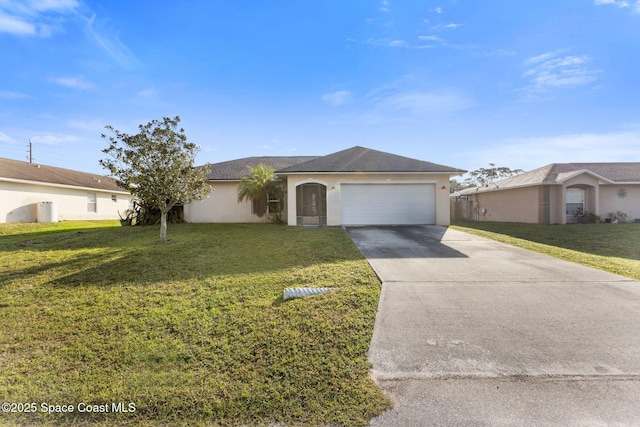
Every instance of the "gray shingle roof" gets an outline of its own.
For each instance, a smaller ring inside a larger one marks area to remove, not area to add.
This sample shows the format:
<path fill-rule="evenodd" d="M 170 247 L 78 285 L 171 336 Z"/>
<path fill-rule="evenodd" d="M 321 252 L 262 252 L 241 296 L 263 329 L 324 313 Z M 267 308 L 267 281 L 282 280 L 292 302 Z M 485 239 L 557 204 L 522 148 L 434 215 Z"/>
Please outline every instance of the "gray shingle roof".
<path fill-rule="evenodd" d="M 256 167 L 261 163 L 272 167 L 277 170 L 308 161 L 317 158 L 317 156 L 265 156 L 261 157 L 250 157 L 234 160 L 211 164 L 209 166 L 210 170 L 206 177 L 211 180 L 239 180 L 250 173 L 248 167 Z"/>
<path fill-rule="evenodd" d="M 51 166 L 41 165 L 10 159 L 0 158 L 0 178 L 4 178 L 73 186 L 91 188 L 112 191 L 125 191 L 116 185 L 115 180 L 109 177 Z"/>
<path fill-rule="evenodd" d="M 422 173 L 426 172 L 463 173 L 467 171 L 446 166 L 361 147 L 357 146 L 351 148 L 291 166 L 280 169 L 276 172 L 284 174 L 290 173 L 321 172 L 335 173 L 340 172 L 413 172 Z"/>
<path fill-rule="evenodd" d="M 607 181 L 614 183 L 640 183 L 640 162 L 624 162 L 622 163 L 556 163 L 547 165 L 495 183 L 487 187 L 473 188 L 462 190 L 453 194 L 453 196 L 518 187 L 546 184 L 559 184 L 579 173 L 591 173 L 603 178 Z"/>
<path fill-rule="evenodd" d="M 640 162 L 623 162 L 621 163 L 579 163 L 553 164 L 553 168 L 552 173 L 556 173 L 560 175 L 564 173 L 569 173 L 581 170 L 586 170 L 598 175 L 606 179 L 616 183 L 627 182 L 640 182 Z"/>

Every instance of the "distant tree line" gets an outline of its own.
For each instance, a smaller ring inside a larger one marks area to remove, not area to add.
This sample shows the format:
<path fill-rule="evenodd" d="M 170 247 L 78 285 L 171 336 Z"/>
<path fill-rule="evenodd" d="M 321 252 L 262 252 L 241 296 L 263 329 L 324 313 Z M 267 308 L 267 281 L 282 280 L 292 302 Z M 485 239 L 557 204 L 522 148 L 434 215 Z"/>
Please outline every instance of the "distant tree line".
<path fill-rule="evenodd" d="M 453 193 L 464 189 L 487 186 L 497 181 L 523 173 L 525 171 L 521 169 L 512 169 L 508 167 L 496 167 L 494 163 L 489 163 L 490 168 L 481 168 L 468 172 L 467 177 L 461 182 L 456 179 L 450 179 L 450 192 Z"/>

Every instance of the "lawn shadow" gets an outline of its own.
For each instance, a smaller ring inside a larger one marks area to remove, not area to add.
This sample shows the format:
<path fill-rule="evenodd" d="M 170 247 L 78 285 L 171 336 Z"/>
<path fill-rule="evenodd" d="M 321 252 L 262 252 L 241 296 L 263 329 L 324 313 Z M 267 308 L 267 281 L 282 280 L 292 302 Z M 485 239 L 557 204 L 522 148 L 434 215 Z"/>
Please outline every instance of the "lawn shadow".
<path fill-rule="evenodd" d="M 60 261 L 46 262 L 41 262 L 35 265 L 31 265 L 25 268 L 19 269 L 13 269 L 5 270 L 0 272 L 0 284 L 7 284 L 14 280 L 31 277 L 37 277 L 41 275 L 52 275 L 53 271 L 60 268 L 64 268 L 66 270 L 79 271 L 83 271 L 88 267 L 85 267 L 96 263 L 96 257 L 92 254 L 79 254 L 70 259 L 65 259 Z M 56 278 L 48 282 L 55 282 Z"/>
<path fill-rule="evenodd" d="M 456 222 L 459 226 L 506 235 L 515 238 L 598 256 L 609 257 L 615 257 L 640 261 L 640 224 L 631 223 L 623 224 L 576 224 L 554 225 L 488 222 L 477 222 Z"/>
<path fill-rule="evenodd" d="M 0 235 L 0 252 L 10 252 L 18 250 L 47 251 L 63 249 L 79 249 L 88 248 L 121 246 L 121 241 L 127 238 L 130 238 L 131 232 L 136 232 L 131 226 L 129 230 L 119 227 L 105 227 L 87 228 L 80 227 L 58 230 L 50 230 L 39 232 L 33 232 L 4 235 Z"/>
<path fill-rule="evenodd" d="M 271 273 L 287 269 L 299 269 L 318 264 L 363 259 L 342 229 L 326 230 L 304 230 L 297 228 L 279 227 L 261 224 L 255 225 L 225 225 L 185 224 L 170 228 L 169 239 L 166 243 L 157 242 L 157 227 L 140 232 L 136 230 L 114 229 L 108 232 L 102 231 L 61 233 L 54 236 L 26 236 L 10 245 L 14 249 L 26 248 L 30 251 L 49 251 L 43 262 L 0 274 L 0 280 L 7 281 L 18 278 L 39 277 L 38 282 L 59 286 L 117 286 L 121 284 L 146 284 L 223 276 Z M 65 260 L 55 260 L 58 250 L 67 253 Z M 42 278 L 50 271 L 57 270 L 50 278 Z M 70 249 L 74 255 L 69 258 Z"/>

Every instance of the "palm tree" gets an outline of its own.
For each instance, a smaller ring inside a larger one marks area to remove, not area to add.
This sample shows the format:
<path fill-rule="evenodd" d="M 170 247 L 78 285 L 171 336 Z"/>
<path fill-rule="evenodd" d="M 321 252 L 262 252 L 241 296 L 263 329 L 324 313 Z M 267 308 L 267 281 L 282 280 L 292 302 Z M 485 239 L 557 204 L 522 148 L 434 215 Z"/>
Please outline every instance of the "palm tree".
<path fill-rule="evenodd" d="M 252 212 L 261 218 L 267 213 L 269 205 L 269 199 L 274 200 L 281 200 L 282 194 L 282 188 L 279 180 L 275 175 L 275 168 L 260 163 L 256 168 L 249 167 L 249 175 L 242 178 L 238 187 L 238 203 L 249 199 L 252 203 Z M 281 212 L 281 202 L 277 203 L 276 212 L 269 212 L 275 215 L 277 221 Z"/>

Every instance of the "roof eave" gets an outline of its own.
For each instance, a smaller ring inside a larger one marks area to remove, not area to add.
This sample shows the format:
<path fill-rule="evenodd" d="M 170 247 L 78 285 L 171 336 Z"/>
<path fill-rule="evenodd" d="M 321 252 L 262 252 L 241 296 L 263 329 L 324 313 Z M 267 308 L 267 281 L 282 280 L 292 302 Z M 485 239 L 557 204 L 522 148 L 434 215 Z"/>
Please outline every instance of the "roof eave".
<path fill-rule="evenodd" d="M 51 187 L 65 188 L 85 190 L 106 192 L 110 193 L 127 194 L 131 194 L 125 190 L 119 189 L 110 189 L 97 187 L 79 186 L 68 184 L 51 183 L 47 182 L 30 180 L 25 180 L 10 178 L 0 177 L 0 181 L 34 185 L 39 185 Z"/>
<path fill-rule="evenodd" d="M 544 186 L 561 185 L 561 183 L 553 182 L 541 182 L 537 183 L 533 183 L 517 185 L 502 187 L 492 184 L 488 187 L 474 187 L 470 188 L 468 192 L 457 194 L 458 195 L 471 195 L 481 193 L 500 191 L 514 189 L 518 189 L 522 188 L 540 186 Z M 460 190 L 465 192 L 466 190 Z"/>
<path fill-rule="evenodd" d="M 608 185 L 640 185 L 640 181 L 611 181 L 606 184 Z"/>
<path fill-rule="evenodd" d="M 341 174 L 440 174 L 444 175 L 455 176 L 460 175 L 466 173 L 466 171 L 456 170 L 458 171 L 298 171 L 294 172 L 280 171 L 275 171 L 276 175 L 290 175 L 313 174 L 334 174 L 332 175 Z"/>

